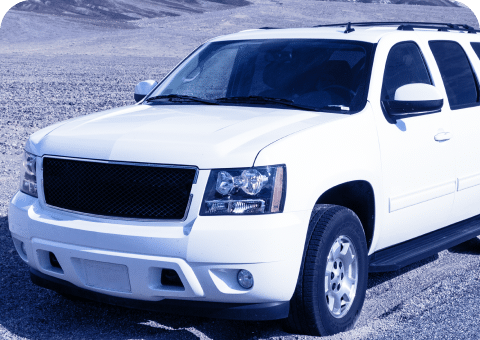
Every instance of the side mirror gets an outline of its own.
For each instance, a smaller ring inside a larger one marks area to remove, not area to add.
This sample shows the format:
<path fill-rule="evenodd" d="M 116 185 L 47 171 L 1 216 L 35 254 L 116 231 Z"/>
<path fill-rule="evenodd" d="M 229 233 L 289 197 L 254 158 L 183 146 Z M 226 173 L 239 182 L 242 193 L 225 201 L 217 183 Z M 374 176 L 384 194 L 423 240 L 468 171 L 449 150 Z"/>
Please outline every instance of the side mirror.
<path fill-rule="evenodd" d="M 381 101 L 388 114 L 395 118 L 404 118 L 412 116 L 428 114 L 440 112 L 444 104 L 442 96 L 434 86 L 427 84 L 409 84 L 400 87 L 395 91 L 395 100 Z"/>
<path fill-rule="evenodd" d="M 136 102 L 140 101 L 155 88 L 158 84 L 156 81 L 152 80 L 148 80 L 140 82 L 136 85 L 135 89 L 134 98 Z"/>

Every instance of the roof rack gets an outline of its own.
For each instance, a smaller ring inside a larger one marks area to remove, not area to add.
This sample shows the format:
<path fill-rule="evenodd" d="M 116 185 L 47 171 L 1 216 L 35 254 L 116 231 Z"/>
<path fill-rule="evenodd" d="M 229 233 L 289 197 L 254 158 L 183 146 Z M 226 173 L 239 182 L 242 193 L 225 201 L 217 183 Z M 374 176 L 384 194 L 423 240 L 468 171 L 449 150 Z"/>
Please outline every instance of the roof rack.
<path fill-rule="evenodd" d="M 468 25 L 464 24 L 439 23 L 429 22 L 361 22 L 353 23 L 350 22 L 346 23 L 342 23 L 322 25 L 317 25 L 313 27 L 324 27 L 347 26 L 345 33 L 349 33 L 353 31 L 352 26 L 387 26 L 385 25 L 394 26 L 398 26 L 397 30 L 412 31 L 416 28 L 431 29 L 435 29 L 446 32 L 451 31 L 464 31 L 475 34 L 480 31 Z"/>

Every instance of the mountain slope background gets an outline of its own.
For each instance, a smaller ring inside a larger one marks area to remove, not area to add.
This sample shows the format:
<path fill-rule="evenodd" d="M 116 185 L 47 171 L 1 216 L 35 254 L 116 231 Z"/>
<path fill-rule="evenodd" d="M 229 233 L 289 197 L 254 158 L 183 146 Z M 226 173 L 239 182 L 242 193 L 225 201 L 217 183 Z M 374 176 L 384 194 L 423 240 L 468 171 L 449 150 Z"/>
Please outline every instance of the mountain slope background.
<path fill-rule="evenodd" d="M 7 13 L 1 27 L 0 42 L 0 53 L 27 53 L 47 55 L 71 54 L 78 55 L 117 56 L 150 56 L 176 58 L 186 55 L 194 48 L 210 38 L 243 30 L 264 27 L 304 27 L 342 22 L 389 21 L 417 21 L 444 22 L 462 24 L 478 27 L 477 21 L 472 11 L 447 0 L 421 0 L 437 4 L 442 3 L 446 6 L 437 6 L 352 2 L 342 1 L 293 0 L 89 0 L 29 0 L 19 4 Z M 405 2 L 414 0 L 387 0 Z M 364 1 L 388 1 L 386 0 L 360 0 Z"/>
<path fill-rule="evenodd" d="M 16 10 L 37 13 L 50 14 L 61 16 L 67 16 L 81 18 L 123 21 L 136 20 L 146 18 L 156 18 L 177 16 L 188 13 L 202 13 L 219 10 L 222 10 L 251 5 L 253 2 L 246 0 L 144 0 L 140 1 L 120 0 L 29 0 L 18 4 L 13 8 Z M 456 7 L 460 6 L 452 0 L 325 0 L 329 2 L 347 2 L 381 4 L 422 5 L 431 6 Z M 279 3 L 281 1 L 271 1 Z"/>
<path fill-rule="evenodd" d="M 321 0 L 324 1 L 351 2 L 366 3 L 389 4 L 415 5 L 439 6 L 454 7 L 460 6 L 453 0 Z"/>
<path fill-rule="evenodd" d="M 187 13 L 203 13 L 209 11 L 227 9 L 237 7 L 246 6 L 251 3 L 246 0 L 144 0 L 140 1 L 120 0 L 29 0 L 16 5 L 13 9 L 17 10 L 38 13 L 60 15 L 83 18 L 98 19 L 125 20 L 134 20 L 144 18 L 153 18 L 175 16 Z"/>

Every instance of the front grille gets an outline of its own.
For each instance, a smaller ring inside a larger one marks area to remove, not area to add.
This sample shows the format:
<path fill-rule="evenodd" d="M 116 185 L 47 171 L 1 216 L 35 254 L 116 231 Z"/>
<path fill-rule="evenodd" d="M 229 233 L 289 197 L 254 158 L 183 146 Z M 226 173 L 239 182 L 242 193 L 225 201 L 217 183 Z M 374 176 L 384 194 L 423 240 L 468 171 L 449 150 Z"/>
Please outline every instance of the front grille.
<path fill-rule="evenodd" d="M 52 158 L 45 157 L 43 161 L 43 178 L 45 198 L 47 205 L 89 214 L 129 218 L 152 219 L 166 219 L 181 220 L 185 215 L 189 203 L 191 188 L 196 176 L 196 169 L 149 166 L 143 166 L 109 163 L 102 163 Z"/>

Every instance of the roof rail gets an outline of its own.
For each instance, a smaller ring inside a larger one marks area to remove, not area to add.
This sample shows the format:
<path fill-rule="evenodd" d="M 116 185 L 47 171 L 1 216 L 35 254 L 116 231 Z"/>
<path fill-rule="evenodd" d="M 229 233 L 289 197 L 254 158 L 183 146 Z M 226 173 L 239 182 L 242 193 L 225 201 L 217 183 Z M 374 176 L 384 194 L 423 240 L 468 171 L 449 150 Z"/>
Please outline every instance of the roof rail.
<path fill-rule="evenodd" d="M 352 23 L 339 23 L 335 24 L 317 25 L 313 27 L 325 27 L 346 26 L 348 31 L 353 26 L 398 26 L 397 30 L 404 30 L 411 31 L 417 28 L 432 29 L 436 29 L 439 31 L 466 31 L 469 33 L 476 33 L 480 31 L 468 25 L 464 24 L 438 23 L 432 22 L 362 22 Z M 345 31 L 346 34 L 350 32 Z"/>

